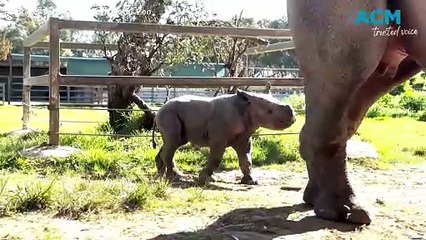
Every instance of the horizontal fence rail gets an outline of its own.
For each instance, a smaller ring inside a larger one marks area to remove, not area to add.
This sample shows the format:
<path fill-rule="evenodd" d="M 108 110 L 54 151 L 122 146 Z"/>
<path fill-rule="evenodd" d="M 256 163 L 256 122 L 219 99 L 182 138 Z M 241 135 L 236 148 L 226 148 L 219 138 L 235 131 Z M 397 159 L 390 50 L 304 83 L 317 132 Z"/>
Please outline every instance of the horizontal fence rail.
<path fill-rule="evenodd" d="M 42 40 L 47 36 L 49 35 L 49 32 L 50 20 L 49 20 L 38 29 L 28 36 L 26 40 L 24 40 L 23 45 L 25 47 L 31 47 L 37 43 Z"/>
<path fill-rule="evenodd" d="M 66 20 L 59 19 L 59 29 L 85 30 L 92 31 L 108 31 L 115 32 L 138 33 L 152 33 L 175 34 L 204 35 L 250 38 L 258 38 L 285 39 L 292 39 L 292 32 L 288 29 L 262 29 L 248 28 L 226 27 L 198 26 L 188 26 L 165 24 L 152 24 L 146 23 L 142 24 L 132 23 L 120 23 L 104 22 L 88 21 Z"/>
<path fill-rule="evenodd" d="M 303 86 L 304 84 L 303 79 L 263 78 L 239 77 L 167 77 L 167 78 L 159 76 L 95 76 L 73 75 L 60 75 L 60 84 L 70 86 L 94 86 L 117 85 L 132 85 L 157 86 L 189 87 L 205 88 L 208 87 L 213 87 L 250 86 L 264 86 L 269 83 L 274 86 L 285 86 L 292 87 Z"/>
<path fill-rule="evenodd" d="M 78 49 L 97 50 L 102 50 L 105 48 L 109 50 L 116 50 L 118 49 L 117 44 L 112 44 L 92 43 L 81 43 L 65 42 L 61 42 L 59 46 L 63 49 Z M 31 47 L 34 49 L 49 49 L 49 42 L 40 42 Z"/>
<path fill-rule="evenodd" d="M 281 51 L 293 49 L 295 48 L 294 43 L 293 41 L 289 41 L 287 42 L 282 42 L 270 44 L 266 46 L 261 46 L 250 48 L 247 49 L 246 54 L 251 55 L 255 55 L 263 53 L 267 53 Z"/>

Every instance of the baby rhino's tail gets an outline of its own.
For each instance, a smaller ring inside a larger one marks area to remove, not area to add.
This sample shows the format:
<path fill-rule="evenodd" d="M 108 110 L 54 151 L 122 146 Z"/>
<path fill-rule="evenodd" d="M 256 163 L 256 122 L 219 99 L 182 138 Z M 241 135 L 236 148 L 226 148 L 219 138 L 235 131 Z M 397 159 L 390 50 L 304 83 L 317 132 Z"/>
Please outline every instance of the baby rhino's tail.
<path fill-rule="evenodd" d="M 152 129 L 152 146 L 155 150 L 156 149 L 157 144 L 155 140 L 155 133 L 156 125 L 156 121 L 154 121 Z"/>

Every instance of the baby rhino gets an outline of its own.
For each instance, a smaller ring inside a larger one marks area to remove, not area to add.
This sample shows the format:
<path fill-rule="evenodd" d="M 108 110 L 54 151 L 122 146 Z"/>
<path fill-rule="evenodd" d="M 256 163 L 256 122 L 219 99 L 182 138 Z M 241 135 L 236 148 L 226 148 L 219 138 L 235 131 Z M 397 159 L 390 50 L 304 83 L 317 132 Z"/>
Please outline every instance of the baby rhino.
<path fill-rule="evenodd" d="M 161 107 L 156 116 L 155 123 L 162 136 L 163 144 L 155 159 L 159 175 L 167 177 L 170 181 L 179 180 L 182 176 L 173 159 L 176 150 L 181 146 L 189 142 L 196 146 L 211 148 L 207 163 L 199 175 L 199 181 L 203 183 L 210 181 L 213 173 L 218 168 L 226 148 L 231 147 L 236 151 L 243 176 L 240 183 L 247 184 L 257 184 L 251 174 L 252 163 L 251 158 L 251 135 L 260 127 L 276 130 L 280 130 L 290 127 L 295 121 L 295 114 L 291 106 L 281 103 L 270 94 L 253 93 L 237 89 L 237 94 L 224 95 L 212 98 L 189 95 L 174 98 Z"/>

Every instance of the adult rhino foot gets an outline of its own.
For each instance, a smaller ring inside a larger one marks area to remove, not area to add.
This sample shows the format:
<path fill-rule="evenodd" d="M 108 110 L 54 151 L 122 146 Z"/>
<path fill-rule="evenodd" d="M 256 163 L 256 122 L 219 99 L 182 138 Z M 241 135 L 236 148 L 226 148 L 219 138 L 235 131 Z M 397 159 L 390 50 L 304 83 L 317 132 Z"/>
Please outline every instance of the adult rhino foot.
<path fill-rule="evenodd" d="M 356 199 L 354 196 L 350 197 L 348 201 L 341 201 L 343 200 L 332 196 L 326 196 L 322 195 L 315 201 L 314 211 L 317 216 L 324 219 L 329 220 L 340 222 L 348 222 L 356 224 L 370 224 L 371 220 L 369 212 L 364 208 L 357 204 L 356 203 Z"/>
<path fill-rule="evenodd" d="M 304 191 L 303 200 L 306 203 L 312 206 L 313 206 L 319 195 L 319 189 L 315 183 L 311 180 L 309 180 L 307 185 Z"/>
<path fill-rule="evenodd" d="M 244 177 L 240 180 L 240 184 L 254 185 L 258 185 L 258 181 L 254 179 L 250 176 L 242 176 Z"/>

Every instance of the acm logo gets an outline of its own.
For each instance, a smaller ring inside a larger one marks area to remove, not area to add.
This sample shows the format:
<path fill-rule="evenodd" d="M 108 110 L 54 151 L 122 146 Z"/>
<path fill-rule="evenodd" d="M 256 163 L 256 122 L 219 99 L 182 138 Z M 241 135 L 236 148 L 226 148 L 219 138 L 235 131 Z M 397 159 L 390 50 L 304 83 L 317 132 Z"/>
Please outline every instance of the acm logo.
<path fill-rule="evenodd" d="M 389 25 L 393 22 L 396 24 L 400 25 L 401 23 L 401 11 L 399 10 L 394 10 L 394 11 L 387 9 L 376 9 L 374 10 L 369 12 L 364 10 L 360 10 L 358 13 L 356 18 L 354 22 L 357 26 L 358 25 L 362 23 L 376 25 Z"/>

